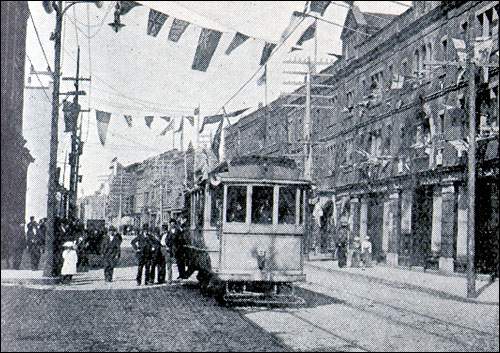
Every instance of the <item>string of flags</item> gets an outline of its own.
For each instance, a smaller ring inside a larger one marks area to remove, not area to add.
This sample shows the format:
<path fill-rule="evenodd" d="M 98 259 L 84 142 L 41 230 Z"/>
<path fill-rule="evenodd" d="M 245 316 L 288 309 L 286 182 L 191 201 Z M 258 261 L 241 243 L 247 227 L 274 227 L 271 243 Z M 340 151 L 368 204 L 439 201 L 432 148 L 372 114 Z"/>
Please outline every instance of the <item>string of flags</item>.
<path fill-rule="evenodd" d="M 201 27 L 201 31 L 198 42 L 191 69 L 203 72 L 207 71 L 213 56 L 223 35 L 223 31 L 196 25 L 186 20 L 174 17 L 168 33 L 168 40 L 174 42 L 178 42 L 183 34 L 190 25 Z M 306 1 L 303 12 L 297 11 L 293 12 L 289 24 L 285 29 L 281 36 L 281 41 L 285 41 L 299 23 L 301 18 L 305 17 L 307 12 L 314 12 L 323 16 L 331 1 Z M 266 64 L 278 43 L 250 36 L 246 34 L 236 31 L 232 40 L 226 49 L 224 54 L 229 55 L 235 50 L 243 44 L 250 38 L 263 40 L 264 44 L 260 58 L 259 64 L 262 66 Z M 149 11 L 146 33 L 153 37 L 157 37 L 167 21 L 170 15 L 151 8 Z M 121 16 L 128 14 L 134 8 L 142 6 L 140 2 L 134 1 L 117 1 L 114 16 L 114 22 L 109 24 L 116 33 L 126 25 L 121 22 Z M 296 45 L 292 47 L 291 51 L 302 50 L 301 45 L 314 37 L 316 30 L 316 20 L 315 23 L 309 26 L 302 35 Z"/>

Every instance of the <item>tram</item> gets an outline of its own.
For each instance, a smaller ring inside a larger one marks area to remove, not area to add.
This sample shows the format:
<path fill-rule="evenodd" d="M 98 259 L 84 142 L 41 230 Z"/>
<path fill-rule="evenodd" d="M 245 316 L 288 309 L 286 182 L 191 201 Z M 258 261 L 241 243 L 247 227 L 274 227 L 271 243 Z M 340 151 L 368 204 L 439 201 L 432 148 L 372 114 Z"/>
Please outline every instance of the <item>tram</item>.
<path fill-rule="evenodd" d="M 247 303 L 295 305 L 304 301 L 294 294 L 293 283 L 306 280 L 303 271 L 304 236 L 307 208 L 306 203 L 310 182 L 300 178 L 300 172 L 295 162 L 290 158 L 261 156 L 246 156 L 235 158 L 228 162 L 224 162 L 197 182 L 189 194 L 190 213 L 190 266 L 197 270 L 202 291 L 215 293 L 222 303 L 243 304 Z"/>

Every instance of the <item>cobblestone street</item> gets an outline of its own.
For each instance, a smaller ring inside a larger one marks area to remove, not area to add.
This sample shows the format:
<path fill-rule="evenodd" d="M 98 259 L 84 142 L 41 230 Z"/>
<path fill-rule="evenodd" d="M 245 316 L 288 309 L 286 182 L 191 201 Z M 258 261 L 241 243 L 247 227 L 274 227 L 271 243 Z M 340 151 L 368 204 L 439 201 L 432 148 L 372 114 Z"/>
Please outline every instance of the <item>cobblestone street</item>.
<path fill-rule="evenodd" d="M 2 351 L 261 351 L 280 351 L 284 350 L 274 338 L 248 321 L 237 312 L 217 305 L 214 299 L 201 296 L 198 289 L 190 285 L 156 287 L 138 290 L 100 290 L 78 291 L 29 289 L 24 287 L 2 285 L 1 314 L 2 319 L 1 341 Z"/>

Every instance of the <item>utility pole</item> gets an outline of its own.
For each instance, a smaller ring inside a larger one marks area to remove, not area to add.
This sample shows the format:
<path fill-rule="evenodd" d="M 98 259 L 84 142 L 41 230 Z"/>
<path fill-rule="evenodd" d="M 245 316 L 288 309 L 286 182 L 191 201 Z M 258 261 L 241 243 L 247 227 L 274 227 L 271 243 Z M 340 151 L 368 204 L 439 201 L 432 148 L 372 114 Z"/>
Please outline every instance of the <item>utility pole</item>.
<path fill-rule="evenodd" d="M 118 229 L 119 233 L 121 231 L 122 223 L 122 203 L 123 185 L 123 175 L 124 173 L 123 166 L 120 172 L 120 184 L 119 203 L 118 222 Z"/>
<path fill-rule="evenodd" d="M 54 60 L 53 83 L 52 111 L 51 122 L 51 136 L 49 150 L 49 174 L 48 189 L 47 212 L 47 226 L 45 251 L 47 255 L 44 270 L 44 276 L 52 278 L 58 275 L 54 255 L 54 247 L 56 239 L 55 234 L 55 225 L 57 202 L 57 189 L 58 185 L 57 174 L 57 159 L 58 137 L 59 107 L 61 58 L 62 27 L 64 15 L 69 8 L 79 3 L 94 3 L 98 8 L 102 8 L 102 1 L 78 1 L 69 3 L 66 7 L 63 7 L 63 1 L 43 1 L 42 3 L 45 10 L 49 14 L 55 11 L 56 18 L 54 31 L 51 37 L 54 41 Z"/>
<path fill-rule="evenodd" d="M 307 67 L 306 82 L 306 92 L 304 126 L 303 132 L 304 146 L 303 145 L 304 153 L 304 178 L 308 180 L 312 180 L 312 159 L 311 136 L 311 73 L 312 69 L 310 57 L 308 57 Z"/>
<path fill-rule="evenodd" d="M 74 122 L 72 127 L 71 136 L 70 171 L 69 199 L 68 210 L 68 216 L 77 218 L 77 193 L 79 178 L 78 172 L 79 166 L 79 158 L 83 150 L 83 144 L 81 140 L 81 125 L 80 128 L 80 137 L 78 132 L 78 117 L 81 112 L 89 112 L 89 110 L 81 110 L 79 103 L 79 96 L 85 94 L 85 92 L 79 90 L 79 85 L 81 80 L 90 81 L 90 78 L 80 78 L 80 48 L 78 46 L 77 55 L 76 77 L 63 78 L 63 80 L 69 80 L 74 81 L 75 92 L 70 92 L 70 94 L 74 94 L 73 105 L 70 113 L 72 121 Z"/>
<path fill-rule="evenodd" d="M 469 28 L 467 38 L 467 53 L 468 85 L 469 107 L 469 140 L 468 163 L 468 220 L 467 243 L 467 297 L 472 298 L 476 297 L 476 280 L 475 257 L 475 200 L 476 178 L 476 106 L 475 101 L 476 95 L 475 78 L 476 66 L 473 59 L 474 53 L 474 29 L 475 15 L 473 9 L 470 9 L 469 22 Z"/>

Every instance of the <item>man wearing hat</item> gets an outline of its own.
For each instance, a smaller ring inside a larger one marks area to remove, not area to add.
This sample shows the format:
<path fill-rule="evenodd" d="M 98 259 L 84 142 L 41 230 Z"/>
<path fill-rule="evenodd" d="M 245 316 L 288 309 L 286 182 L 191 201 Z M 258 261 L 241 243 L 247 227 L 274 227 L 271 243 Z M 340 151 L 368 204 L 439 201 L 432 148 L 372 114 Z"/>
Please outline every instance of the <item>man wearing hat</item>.
<path fill-rule="evenodd" d="M 121 254 L 120 249 L 121 240 L 117 233 L 116 227 L 111 226 L 108 231 L 108 234 L 104 238 L 102 243 L 101 252 L 103 259 L 105 282 L 112 282 L 114 269 Z"/>
<path fill-rule="evenodd" d="M 136 253 L 137 263 L 138 267 L 136 280 L 139 287 L 142 281 L 142 275 L 144 266 L 145 268 L 145 272 L 144 279 L 146 285 L 150 283 L 151 257 L 151 245 L 149 239 L 149 228 L 148 224 L 144 224 L 142 231 L 138 232 L 138 234 L 131 242 L 132 247 Z"/>

